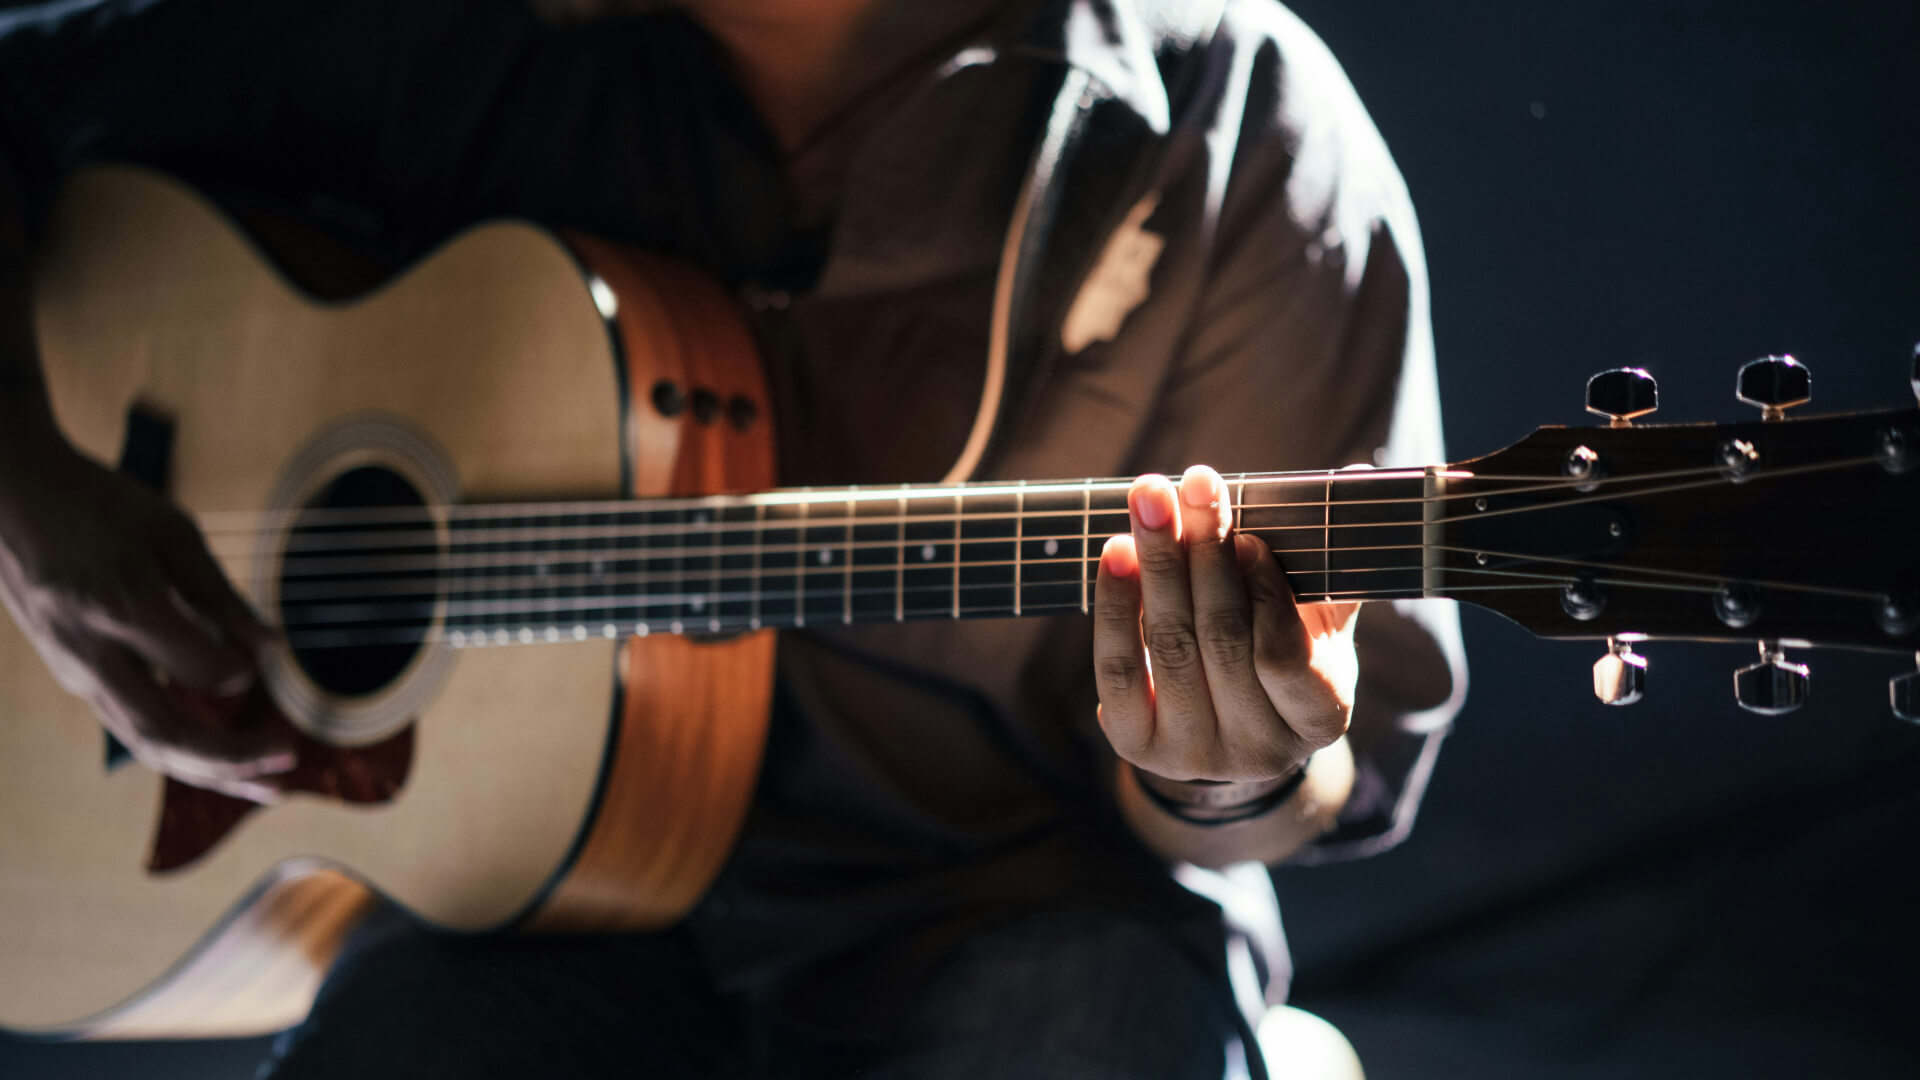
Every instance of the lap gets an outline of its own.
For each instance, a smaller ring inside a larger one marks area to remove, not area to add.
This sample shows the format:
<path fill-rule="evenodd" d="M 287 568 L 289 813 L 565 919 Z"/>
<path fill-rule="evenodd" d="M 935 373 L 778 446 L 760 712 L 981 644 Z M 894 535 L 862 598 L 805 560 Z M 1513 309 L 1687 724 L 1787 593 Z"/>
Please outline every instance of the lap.
<path fill-rule="evenodd" d="M 356 936 L 328 979 L 308 1021 L 284 1036 L 268 1075 L 280 1080 L 349 1075 L 367 1080 L 432 1075 L 546 1076 L 679 1078 L 860 1075 L 875 1080 L 943 1080 L 962 1077 L 1042 1078 L 1220 1077 L 1236 1030 L 1231 997 L 1217 961 L 1193 955 L 1159 927 L 1081 911 L 1024 916 L 963 941 L 912 1002 L 898 1031 L 885 1047 L 804 1045 L 745 1005 L 711 987 L 690 942 L 680 934 L 469 939 L 428 933 L 392 912 Z"/>
<path fill-rule="evenodd" d="M 465 937 L 429 932 L 393 909 L 386 909 L 352 938 L 324 984 L 307 1021 L 282 1036 L 266 1076 L 279 1080 L 351 1076 L 361 1080 L 431 1076 L 704 1078 L 716 1075 L 726 1050 L 737 1043 L 735 1013 L 705 983 L 692 947 L 681 935 Z"/>

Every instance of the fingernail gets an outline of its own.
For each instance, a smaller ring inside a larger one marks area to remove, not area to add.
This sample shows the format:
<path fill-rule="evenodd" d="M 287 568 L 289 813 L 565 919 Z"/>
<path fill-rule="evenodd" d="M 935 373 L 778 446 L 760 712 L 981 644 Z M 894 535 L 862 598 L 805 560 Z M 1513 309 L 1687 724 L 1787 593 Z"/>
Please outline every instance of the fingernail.
<path fill-rule="evenodd" d="M 1237 533 L 1234 537 L 1236 559 L 1240 570 L 1244 572 L 1249 570 L 1259 561 L 1262 545 L 1255 538 L 1244 533 Z"/>
<path fill-rule="evenodd" d="M 1158 530 L 1166 527 L 1172 516 L 1172 511 L 1165 496 L 1160 489 L 1165 483 L 1165 477 L 1154 477 L 1137 482 L 1130 492 L 1130 503 L 1135 516 L 1143 527 L 1150 530 Z"/>
<path fill-rule="evenodd" d="M 1193 466 L 1183 476 L 1180 488 L 1182 498 L 1188 506 L 1199 509 L 1218 505 L 1223 496 L 1221 481 L 1217 473 L 1207 466 Z"/>
<path fill-rule="evenodd" d="M 1132 577 L 1138 567 L 1130 538 L 1116 535 L 1108 538 L 1101 552 L 1101 566 L 1109 574 L 1116 577 Z"/>

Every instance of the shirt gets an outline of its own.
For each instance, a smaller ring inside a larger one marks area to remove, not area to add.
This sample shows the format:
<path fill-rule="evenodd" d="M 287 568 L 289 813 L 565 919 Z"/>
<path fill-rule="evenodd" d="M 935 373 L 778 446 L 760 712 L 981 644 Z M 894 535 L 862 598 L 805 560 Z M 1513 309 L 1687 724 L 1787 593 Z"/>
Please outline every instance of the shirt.
<path fill-rule="evenodd" d="M 343 0 L 320 6 L 245 0 L 70 0 L 0 15 L 0 147 L 43 202 L 66 171 L 88 159 L 140 160 L 217 189 L 245 188 L 340 230 L 398 263 L 483 218 L 510 216 L 585 230 L 694 263 L 743 295 L 767 356 L 783 484 L 936 481 L 960 451 L 982 390 L 998 276 L 1016 256 L 1083 269 L 1041 276 L 1016 307 L 1019 399 L 1007 402 L 981 478 L 1112 477 L 1206 462 L 1228 472 L 1441 462 L 1438 400 L 1418 233 L 1403 183 L 1345 77 L 1312 33 L 1275 3 L 1229 0 L 1217 8 L 1045 0 L 1015 5 L 890 75 L 800 156 L 782 158 L 702 31 L 678 13 L 551 26 L 510 0 Z M 781 636 L 772 742 L 740 848 L 689 923 L 719 984 L 826 1027 L 869 1028 L 960 935 L 1018 910 L 1057 906 L 1137 914 L 1218 953 L 1219 911 L 1176 885 L 1121 822 L 1109 791 L 1114 760 L 1095 724 L 1089 619 L 1051 618 L 813 629 Z M 1452 607 L 1398 602 L 1364 611 L 1354 735 L 1359 783 L 1339 829 L 1303 859 L 1376 851 L 1404 835 L 1465 679 Z M 1137 302 L 1114 326 L 1066 329 L 1120 222 L 1130 222 Z M 1037 191 L 1032 232 L 1009 226 Z"/>

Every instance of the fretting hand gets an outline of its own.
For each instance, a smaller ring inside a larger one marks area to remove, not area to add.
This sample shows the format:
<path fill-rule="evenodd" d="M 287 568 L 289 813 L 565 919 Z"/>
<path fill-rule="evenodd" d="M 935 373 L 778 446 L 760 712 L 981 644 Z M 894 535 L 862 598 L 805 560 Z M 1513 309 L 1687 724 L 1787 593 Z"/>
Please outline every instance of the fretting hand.
<path fill-rule="evenodd" d="M 1118 755 L 1138 768 L 1166 780 L 1256 782 L 1284 777 L 1347 731 L 1358 669 L 1351 634 L 1357 603 L 1298 605 L 1275 556 L 1258 537 L 1232 531 L 1233 510 L 1226 484 L 1214 469 L 1195 465 L 1175 484 L 1163 475 L 1141 476 L 1129 490 L 1132 534 L 1111 537 L 1102 552 L 1096 593 L 1095 666 L 1102 727 Z"/>

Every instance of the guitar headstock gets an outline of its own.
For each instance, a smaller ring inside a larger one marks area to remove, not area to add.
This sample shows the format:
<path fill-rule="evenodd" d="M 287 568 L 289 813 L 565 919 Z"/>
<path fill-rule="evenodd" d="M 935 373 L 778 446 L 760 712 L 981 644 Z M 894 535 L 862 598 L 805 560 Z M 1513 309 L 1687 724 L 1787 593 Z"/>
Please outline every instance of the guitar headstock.
<path fill-rule="evenodd" d="M 1609 650 L 1595 667 L 1595 689 L 1604 701 L 1623 705 L 1637 699 L 1646 664 L 1631 646 L 1662 638 L 1759 644 L 1759 662 L 1735 674 L 1738 701 L 1753 712 L 1785 712 L 1805 699 L 1807 668 L 1786 658 L 1786 649 L 1831 648 L 1920 655 L 1920 408 L 1788 419 L 1785 412 L 1812 396 L 1808 369 L 1788 357 L 1769 357 L 1742 368 L 1737 395 L 1761 409 L 1761 418 L 1743 423 L 1654 425 L 1638 423 L 1657 403 L 1653 379 L 1638 368 L 1603 372 L 1589 383 L 1588 410 L 1610 418 L 1611 427 L 1545 427 L 1506 449 L 1443 473 L 1428 503 L 1426 535 L 1431 590 L 1496 611 L 1544 638 L 1606 639 Z M 1920 721 L 1920 672 L 1894 680 L 1894 711 Z M 1911 378 L 1920 397 L 1920 351 Z"/>

